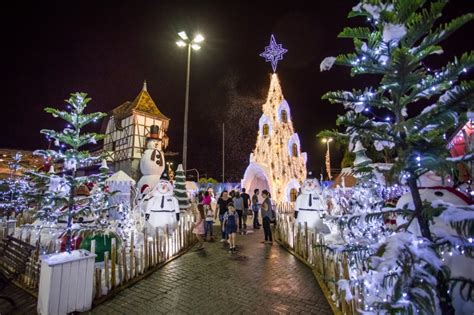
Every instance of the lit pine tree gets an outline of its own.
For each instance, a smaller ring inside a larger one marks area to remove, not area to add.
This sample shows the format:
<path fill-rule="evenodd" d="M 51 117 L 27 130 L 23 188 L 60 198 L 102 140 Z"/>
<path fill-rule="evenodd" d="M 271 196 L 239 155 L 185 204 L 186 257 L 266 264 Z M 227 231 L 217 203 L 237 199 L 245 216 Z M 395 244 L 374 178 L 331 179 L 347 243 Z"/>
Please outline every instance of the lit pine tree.
<path fill-rule="evenodd" d="M 100 157 L 91 156 L 89 151 L 80 149 L 87 145 L 94 144 L 105 136 L 96 133 L 82 132 L 85 126 L 102 118 L 107 115 L 100 112 L 85 114 L 84 111 L 90 99 L 86 93 L 75 93 L 66 101 L 68 105 L 66 111 L 48 107 L 44 109 L 54 117 L 60 118 L 66 121 L 68 125 L 61 131 L 44 129 L 40 131 L 55 143 L 59 150 L 37 150 L 34 154 L 43 156 L 47 160 L 62 163 L 63 169 L 56 174 L 53 167 L 46 173 L 31 173 L 33 178 L 32 182 L 33 186 L 29 196 L 37 205 L 37 216 L 48 222 L 56 222 L 61 219 L 67 219 L 67 236 L 66 251 L 71 251 L 71 226 L 74 220 L 79 221 L 79 217 L 90 216 L 94 217 L 97 224 L 104 225 L 108 223 L 100 216 L 109 210 L 107 199 L 109 195 L 104 186 L 107 173 L 103 171 L 99 174 L 77 177 L 77 169 L 100 162 Z M 89 184 L 96 186 L 89 194 L 80 196 L 77 191 Z"/>
<path fill-rule="evenodd" d="M 19 151 L 8 164 L 10 172 L 9 176 L 0 182 L 0 209 L 6 212 L 7 217 L 8 217 L 15 213 L 18 214 L 28 209 L 28 203 L 25 197 L 29 187 L 27 176 L 20 174 L 26 171 L 21 167 L 22 155 Z"/>
<path fill-rule="evenodd" d="M 320 70 L 329 70 L 333 64 L 350 67 L 352 76 L 361 75 L 374 75 L 381 80 L 377 86 L 369 86 L 361 90 L 329 92 L 322 97 L 332 103 L 342 103 L 347 110 L 345 114 L 338 117 L 337 124 L 346 127 L 346 133 L 328 132 L 331 136 L 349 138 L 352 147 L 358 140 L 372 144 L 379 151 L 388 149 L 396 158 L 391 172 L 399 177 L 408 184 L 414 203 L 414 210 L 404 209 L 410 224 L 419 226 L 422 235 L 406 234 L 404 228 L 382 245 L 372 259 L 374 271 L 388 265 L 380 262 L 387 258 L 386 252 L 397 250 L 396 260 L 384 275 L 374 281 L 372 288 L 391 288 L 384 300 L 373 299 L 370 308 L 413 313 L 417 310 L 433 313 L 440 308 L 444 314 L 453 314 L 448 284 L 462 283 L 461 287 L 473 286 L 473 282 L 466 279 L 450 279 L 449 270 L 441 264 L 440 254 L 441 250 L 466 248 L 456 254 L 472 255 L 472 245 L 468 241 L 474 227 L 474 219 L 465 213 L 448 221 L 460 234 L 447 236 L 435 235 L 432 226 L 433 218 L 450 209 L 423 204 L 417 185 L 417 179 L 429 170 L 445 171 L 453 167 L 452 161 L 447 159 L 446 136 L 457 126 L 466 122 L 467 112 L 472 110 L 474 102 L 474 81 L 463 80 L 463 76 L 474 64 L 473 52 L 465 53 L 438 69 L 427 68 L 430 56 L 442 54 L 441 42 L 465 24 L 474 19 L 474 15 L 470 13 L 460 16 L 445 24 L 436 24 L 448 1 L 398 0 L 388 1 L 366 0 L 354 7 L 348 17 L 365 17 L 370 27 L 346 27 L 338 37 L 353 39 L 355 52 L 324 59 Z M 416 107 L 425 102 L 433 102 L 418 114 L 414 114 Z M 468 299 L 474 299 L 472 294 L 468 294 Z"/>

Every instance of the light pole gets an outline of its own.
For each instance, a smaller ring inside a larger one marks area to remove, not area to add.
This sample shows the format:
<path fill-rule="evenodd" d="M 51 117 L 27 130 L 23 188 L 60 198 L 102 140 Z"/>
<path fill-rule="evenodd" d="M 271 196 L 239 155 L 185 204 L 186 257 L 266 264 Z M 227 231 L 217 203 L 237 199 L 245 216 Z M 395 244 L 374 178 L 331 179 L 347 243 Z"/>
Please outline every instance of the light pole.
<path fill-rule="evenodd" d="M 329 143 L 333 141 L 333 139 L 331 138 L 324 138 L 323 137 L 322 142 L 327 144 L 327 150 L 325 159 L 326 169 L 329 181 L 330 180 L 332 179 L 331 172 L 330 156 L 330 152 Z"/>
<path fill-rule="evenodd" d="M 190 40 L 186 33 L 187 32 L 182 31 L 177 34 L 181 39 L 175 43 L 180 47 L 188 47 L 187 60 L 187 67 L 186 84 L 185 105 L 184 122 L 183 145 L 183 155 L 182 159 L 183 169 L 186 170 L 187 168 L 187 154 L 188 122 L 188 116 L 189 94 L 190 68 L 191 48 L 198 51 L 201 47 L 198 43 L 204 41 L 204 37 L 200 34 L 196 35 L 193 40 Z"/>
<path fill-rule="evenodd" d="M 197 169 L 193 168 L 193 169 L 186 170 L 186 172 L 191 171 L 195 171 L 197 174 L 197 182 L 199 182 L 199 177 L 200 179 L 199 173 Z"/>

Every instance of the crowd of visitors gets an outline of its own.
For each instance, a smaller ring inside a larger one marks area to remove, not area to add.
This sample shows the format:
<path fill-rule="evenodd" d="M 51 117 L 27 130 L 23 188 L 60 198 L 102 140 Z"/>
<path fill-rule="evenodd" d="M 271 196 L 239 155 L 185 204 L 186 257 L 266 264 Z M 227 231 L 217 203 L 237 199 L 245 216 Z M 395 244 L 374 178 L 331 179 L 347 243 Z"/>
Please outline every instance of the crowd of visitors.
<path fill-rule="evenodd" d="M 211 242 L 215 241 L 213 231 L 215 220 L 219 220 L 220 224 L 221 242 L 229 244 L 229 250 L 232 254 L 237 250 L 236 241 L 236 236 L 238 233 L 244 235 L 250 231 L 247 225 L 248 217 L 252 217 L 253 230 L 259 229 L 263 225 L 264 235 L 264 239 L 262 243 L 269 244 L 273 244 L 272 233 L 270 223 L 274 222 L 275 216 L 270 194 L 267 190 L 262 190 L 260 199 L 260 193 L 259 189 L 254 189 L 252 197 L 247 193 L 245 187 L 239 191 L 233 190 L 229 192 L 226 190 L 222 191 L 216 202 L 212 189 L 198 194 L 197 199 L 198 204 L 197 208 L 198 212 L 195 228 L 193 232 L 197 237 L 199 243 L 198 249 L 204 248 L 204 242 L 207 241 Z M 259 221 L 259 215 L 261 216 L 262 224 Z"/>

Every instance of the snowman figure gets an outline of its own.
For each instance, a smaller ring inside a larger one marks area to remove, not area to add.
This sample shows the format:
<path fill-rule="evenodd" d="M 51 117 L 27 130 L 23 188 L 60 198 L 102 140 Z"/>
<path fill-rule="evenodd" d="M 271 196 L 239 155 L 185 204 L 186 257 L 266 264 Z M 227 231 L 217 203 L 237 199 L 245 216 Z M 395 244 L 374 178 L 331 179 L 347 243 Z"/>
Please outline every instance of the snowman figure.
<path fill-rule="evenodd" d="M 157 228 L 163 232 L 167 225 L 169 230 L 171 233 L 175 228 L 179 219 L 179 214 L 180 212 L 178 200 L 173 195 L 173 187 L 169 181 L 165 180 L 160 180 L 151 193 L 151 196 L 146 204 L 145 216 L 147 221 L 147 225 L 153 228 Z"/>
<path fill-rule="evenodd" d="M 422 201 L 431 203 L 438 200 L 454 205 L 462 206 L 471 204 L 469 197 L 458 190 L 452 187 L 452 181 L 449 177 L 443 178 L 432 171 L 429 171 L 418 178 L 418 189 Z M 414 210 L 415 208 L 411 193 L 409 192 L 400 197 L 395 208 L 402 209 L 406 207 L 409 209 Z M 409 231 L 417 235 L 421 235 L 420 228 L 417 219 L 414 219 L 408 228 Z M 405 218 L 399 215 L 396 219 L 396 224 L 399 226 L 408 222 Z"/>
<path fill-rule="evenodd" d="M 150 128 L 150 134 L 147 140 L 146 149 L 141 158 L 140 163 L 140 169 L 143 176 L 142 176 L 138 182 L 137 187 L 142 196 L 153 190 L 155 186 L 160 180 L 162 174 L 165 168 L 165 162 L 164 155 L 162 149 L 162 143 L 159 137 L 159 127 L 153 124 Z"/>
<path fill-rule="evenodd" d="M 323 222 L 322 217 L 325 212 L 325 208 L 320 185 L 316 179 L 307 179 L 303 184 L 301 190 L 301 194 L 297 197 L 296 202 L 295 214 L 296 224 L 301 223 L 302 228 L 305 222 L 307 223 L 308 229 L 321 233 L 327 234 L 331 232 L 328 227 Z"/>

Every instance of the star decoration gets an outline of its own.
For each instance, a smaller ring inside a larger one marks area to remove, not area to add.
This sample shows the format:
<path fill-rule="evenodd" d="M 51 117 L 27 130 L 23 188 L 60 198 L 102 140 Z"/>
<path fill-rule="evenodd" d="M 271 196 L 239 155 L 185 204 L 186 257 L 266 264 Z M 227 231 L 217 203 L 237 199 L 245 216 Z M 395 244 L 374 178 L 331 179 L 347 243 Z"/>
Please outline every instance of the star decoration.
<path fill-rule="evenodd" d="M 287 52 L 287 49 L 282 48 L 282 45 L 276 43 L 274 35 L 272 33 L 269 46 L 266 46 L 264 52 L 260 54 L 260 56 L 265 58 L 267 62 L 271 62 L 273 70 L 273 72 L 276 72 L 277 65 L 278 61 L 283 59 L 283 54 Z"/>

